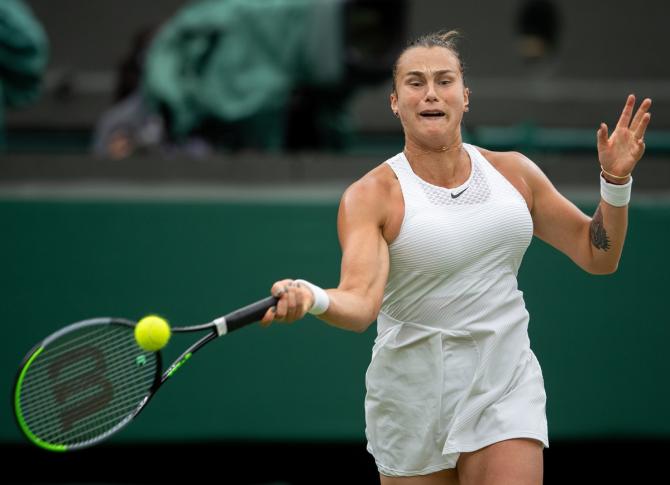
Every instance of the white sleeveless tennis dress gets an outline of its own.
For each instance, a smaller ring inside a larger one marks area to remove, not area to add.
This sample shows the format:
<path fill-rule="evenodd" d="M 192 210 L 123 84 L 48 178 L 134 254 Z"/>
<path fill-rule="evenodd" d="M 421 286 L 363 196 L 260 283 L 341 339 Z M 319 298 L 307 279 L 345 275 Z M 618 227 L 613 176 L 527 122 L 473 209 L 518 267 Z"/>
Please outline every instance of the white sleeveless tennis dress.
<path fill-rule="evenodd" d="M 529 317 L 516 278 L 521 261 L 532 237 L 533 227 L 530 213 L 522 196 L 472 145 L 463 144 L 471 160 L 471 175 L 461 187 L 449 189 L 429 184 L 414 174 L 403 152 L 386 161 L 398 177 L 404 199 L 405 213 L 399 235 L 390 245 L 390 271 L 378 320 L 378 332 L 366 378 L 367 391 L 365 405 L 368 448 L 382 474 L 390 476 L 420 475 L 455 467 L 460 452 L 476 450 L 505 439 L 525 437 L 535 439 L 548 446 L 544 383 L 540 367 L 530 347 L 527 329 Z"/>

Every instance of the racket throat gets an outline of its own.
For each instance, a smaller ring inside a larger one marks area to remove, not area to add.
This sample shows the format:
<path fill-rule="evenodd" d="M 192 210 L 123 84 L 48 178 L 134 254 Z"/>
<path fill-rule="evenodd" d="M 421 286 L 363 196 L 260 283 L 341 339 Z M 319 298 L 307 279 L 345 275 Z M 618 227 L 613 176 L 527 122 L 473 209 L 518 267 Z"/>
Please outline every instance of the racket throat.
<path fill-rule="evenodd" d="M 228 326 L 225 315 L 223 316 L 218 318 L 213 321 L 215 325 L 217 332 L 217 334 L 219 337 L 224 335 L 228 333 Z"/>
<path fill-rule="evenodd" d="M 179 359 L 173 363 L 167 371 L 166 371 L 164 380 L 169 378 L 189 360 L 193 354 L 192 352 L 188 352 Z"/>

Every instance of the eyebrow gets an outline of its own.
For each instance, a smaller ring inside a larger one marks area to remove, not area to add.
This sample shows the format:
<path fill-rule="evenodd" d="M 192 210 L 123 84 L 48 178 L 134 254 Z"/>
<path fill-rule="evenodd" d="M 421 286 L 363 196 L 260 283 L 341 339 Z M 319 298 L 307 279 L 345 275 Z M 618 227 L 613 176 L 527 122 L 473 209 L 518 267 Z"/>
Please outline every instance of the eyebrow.
<path fill-rule="evenodd" d="M 451 73 L 455 75 L 456 71 L 450 69 L 447 69 L 443 70 L 435 71 L 434 76 L 437 76 Z M 412 76 L 416 76 L 425 77 L 425 73 L 422 71 L 411 71 L 407 73 L 406 72 L 405 77 Z"/>

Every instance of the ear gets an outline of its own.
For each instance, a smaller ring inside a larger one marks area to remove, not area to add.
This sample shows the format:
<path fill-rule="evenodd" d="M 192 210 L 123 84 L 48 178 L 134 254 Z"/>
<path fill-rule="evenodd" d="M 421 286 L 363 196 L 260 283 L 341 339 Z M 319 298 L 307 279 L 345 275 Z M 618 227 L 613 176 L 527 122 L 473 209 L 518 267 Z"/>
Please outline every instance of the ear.
<path fill-rule="evenodd" d="M 397 94 L 393 91 L 390 95 L 390 106 L 393 113 L 397 118 L 398 115 L 398 105 Z"/>
<path fill-rule="evenodd" d="M 464 110 L 465 112 L 469 111 L 469 99 L 471 91 L 470 90 L 468 87 L 464 87 Z"/>

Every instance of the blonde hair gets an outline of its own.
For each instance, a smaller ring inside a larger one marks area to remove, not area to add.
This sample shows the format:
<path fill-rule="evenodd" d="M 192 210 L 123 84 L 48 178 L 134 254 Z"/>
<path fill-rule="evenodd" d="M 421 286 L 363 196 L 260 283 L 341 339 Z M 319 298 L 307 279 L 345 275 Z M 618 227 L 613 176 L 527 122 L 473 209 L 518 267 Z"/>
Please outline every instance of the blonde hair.
<path fill-rule="evenodd" d="M 409 50 L 416 47 L 424 47 L 428 48 L 435 47 L 441 47 L 450 50 L 458 60 L 461 74 L 463 76 L 465 71 L 464 64 L 461 58 L 460 53 L 457 47 L 457 42 L 462 36 L 458 30 L 453 30 L 445 31 L 443 30 L 423 35 L 410 42 L 400 53 L 397 57 L 393 65 L 392 78 L 393 76 L 393 92 L 396 93 L 396 80 L 398 68 L 398 63 L 403 54 Z"/>

